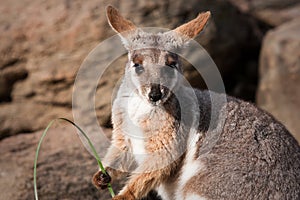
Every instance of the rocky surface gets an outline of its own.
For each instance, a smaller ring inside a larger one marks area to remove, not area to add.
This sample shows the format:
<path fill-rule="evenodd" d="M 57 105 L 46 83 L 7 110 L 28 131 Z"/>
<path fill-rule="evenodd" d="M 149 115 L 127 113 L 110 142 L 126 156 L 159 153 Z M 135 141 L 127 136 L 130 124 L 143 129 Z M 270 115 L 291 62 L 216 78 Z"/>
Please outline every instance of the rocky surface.
<path fill-rule="evenodd" d="M 0 10 L 0 28 L 1 32 L 0 39 L 0 103 L 0 138 L 22 132 L 32 132 L 43 128 L 50 119 L 60 116 L 71 117 L 73 84 L 78 70 L 85 57 L 98 43 L 115 34 L 107 24 L 104 9 L 108 2 L 103 0 L 99 1 L 93 0 L 83 3 L 78 0 L 71 1 L 67 0 L 63 1 L 55 0 L 48 2 L 44 1 L 13 0 L 2 2 Z M 211 55 L 222 73 L 229 93 L 238 96 L 254 101 L 254 97 L 256 85 L 257 53 L 261 38 L 257 32 L 261 31 L 249 17 L 239 12 L 236 8 L 226 1 L 219 1 L 213 2 L 209 0 L 187 2 L 182 0 L 174 2 L 164 1 L 108 1 L 118 7 L 123 14 L 140 26 L 173 28 L 195 17 L 201 11 L 212 10 L 212 19 L 207 29 L 198 39 Z M 100 125 L 110 126 L 111 95 L 116 83 L 122 75 L 125 59 L 121 58 L 110 67 L 98 84 L 97 97 L 95 106 Z M 186 75 L 193 86 L 204 87 L 200 77 L 189 65 Z M 245 68 L 251 73 L 244 73 L 241 69 Z"/>
<path fill-rule="evenodd" d="M 286 1 L 278 0 L 230 0 L 233 4 L 239 8 L 242 12 L 247 13 L 253 16 L 259 20 L 264 22 L 271 26 L 277 26 L 284 23 L 294 19 L 298 17 L 300 17 L 300 4 L 299 0 L 284 0 Z"/>
<path fill-rule="evenodd" d="M 92 175 L 99 169 L 96 161 L 92 155 L 85 149 L 75 129 L 64 123 L 60 123 L 60 127 L 50 129 L 42 144 L 38 161 L 37 176 L 37 180 L 38 194 L 40 199 L 92 199 L 105 200 L 110 199 L 110 193 L 106 190 L 98 192 L 91 182 Z M 20 200 L 18 199 L 30 200 L 34 199 L 33 180 L 33 168 L 35 152 L 38 142 L 43 132 L 36 132 L 31 134 L 20 134 L 16 136 L 4 139 L 0 141 L 0 154 L 1 152 L 0 165 L 1 170 L 0 177 L 0 197 L 4 200 Z M 117 192 L 125 181 L 113 183 L 113 189 Z M 153 194 L 147 198 L 152 199 L 160 199 Z M 107 136 L 110 137 L 110 130 L 105 130 Z"/>
<path fill-rule="evenodd" d="M 271 113 L 288 128 L 293 135 L 300 141 L 300 114 L 299 110 L 300 106 L 300 88 L 299 90 L 300 82 L 300 18 L 299 18 L 292 21 L 288 22 L 269 32 L 266 36 L 263 43 L 260 60 L 260 82 L 257 97 L 257 102 L 259 106 Z"/>

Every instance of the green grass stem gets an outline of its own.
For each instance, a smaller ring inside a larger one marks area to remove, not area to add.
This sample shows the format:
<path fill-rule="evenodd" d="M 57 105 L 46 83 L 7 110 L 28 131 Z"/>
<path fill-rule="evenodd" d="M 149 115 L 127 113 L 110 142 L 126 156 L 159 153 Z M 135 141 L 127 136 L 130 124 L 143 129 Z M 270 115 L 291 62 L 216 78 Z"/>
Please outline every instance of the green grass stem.
<path fill-rule="evenodd" d="M 65 118 L 57 118 L 59 119 L 55 119 L 50 122 L 44 131 L 39 141 L 36 151 L 34 163 L 34 171 L 33 175 L 34 179 L 34 191 L 35 199 L 38 200 L 37 185 L 37 180 L 36 182 L 37 177 L 36 174 L 38 157 L 41 145 L 49 129 L 56 120 L 62 120 L 72 124 L 75 128 L 76 127 L 85 138 L 87 140 L 90 147 L 91 148 L 95 158 L 96 158 L 99 168 L 102 172 L 106 174 L 106 172 L 100 159 L 94 147 L 94 146 L 87 135 L 85 133 L 79 126 L 70 120 Z M 115 195 L 113 190 L 110 183 L 109 185 L 108 183 L 108 189 L 112 197 L 116 196 Z"/>

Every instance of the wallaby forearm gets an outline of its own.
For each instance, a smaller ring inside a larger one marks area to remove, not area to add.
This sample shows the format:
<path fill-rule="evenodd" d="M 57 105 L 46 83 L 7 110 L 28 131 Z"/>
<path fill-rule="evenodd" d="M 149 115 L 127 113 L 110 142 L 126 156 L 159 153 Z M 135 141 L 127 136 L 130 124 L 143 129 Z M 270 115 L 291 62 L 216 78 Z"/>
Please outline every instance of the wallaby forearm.
<path fill-rule="evenodd" d="M 107 173 L 111 176 L 112 180 L 113 181 L 117 179 L 119 179 L 127 175 L 130 170 L 131 166 L 133 165 L 131 161 L 129 160 L 133 160 L 130 153 L 128 153 L 128 150 L 123 138 L 123 137 L 119 136 L 121 137 L 115 137 L 105 156 L 103 160 L 105 165 L 107 166 L 106 169 Z M 118 132 L 114 134 L 118 135 Z"/>
<path fill-rule="evenodd" d="M 109 149 L 104 159 L 104 162 L 106 166 L 105 169 L 107 173 L 111 176 L 112 182 L 119 179 L 123 177 L 127 174 L 128 171 L 123 169 L 125 168 L 126 170 L 126 161 L 124 164 L 124 159 L 123 159 L 122 158 L 122 154 L 126 154 L 112 145 Z M 123 161 L 122 163 L 122 159 Z"/>

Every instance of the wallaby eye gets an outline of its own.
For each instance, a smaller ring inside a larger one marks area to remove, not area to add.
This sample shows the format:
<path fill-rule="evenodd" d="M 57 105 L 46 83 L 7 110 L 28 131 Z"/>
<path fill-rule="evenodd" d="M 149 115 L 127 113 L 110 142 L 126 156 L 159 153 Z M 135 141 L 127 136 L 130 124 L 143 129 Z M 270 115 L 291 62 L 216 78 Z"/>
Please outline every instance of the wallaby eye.
<path fill-rule="evenodd" d="M 135 68 L 135 72 L 139 75 L 144 72 L 144 67 L 140 64 L 136 63 L 132 66 Z"/>
<path fill-rule="evenodd" d="M 176 68 L 177 66 L 177 64 L 174 60 L 173 62 L 167 63 L 166 62 L 166 66 L 168 66 L 172 68 Z"/>

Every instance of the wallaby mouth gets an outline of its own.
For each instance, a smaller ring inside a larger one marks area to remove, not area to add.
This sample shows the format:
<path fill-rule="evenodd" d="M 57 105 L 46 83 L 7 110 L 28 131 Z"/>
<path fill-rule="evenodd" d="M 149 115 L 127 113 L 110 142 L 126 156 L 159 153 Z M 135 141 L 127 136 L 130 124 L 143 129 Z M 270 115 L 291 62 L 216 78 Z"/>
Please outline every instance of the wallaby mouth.
<path fill-rule="evenodd" d="M 150 90 L 148 94 L 148 98 L 149 102 L 153 105 L 159 105 L 161 103 L 165 102 L 169 95 L 169 89 L 166 87 L 159 84 L 150 84 Z"/>

